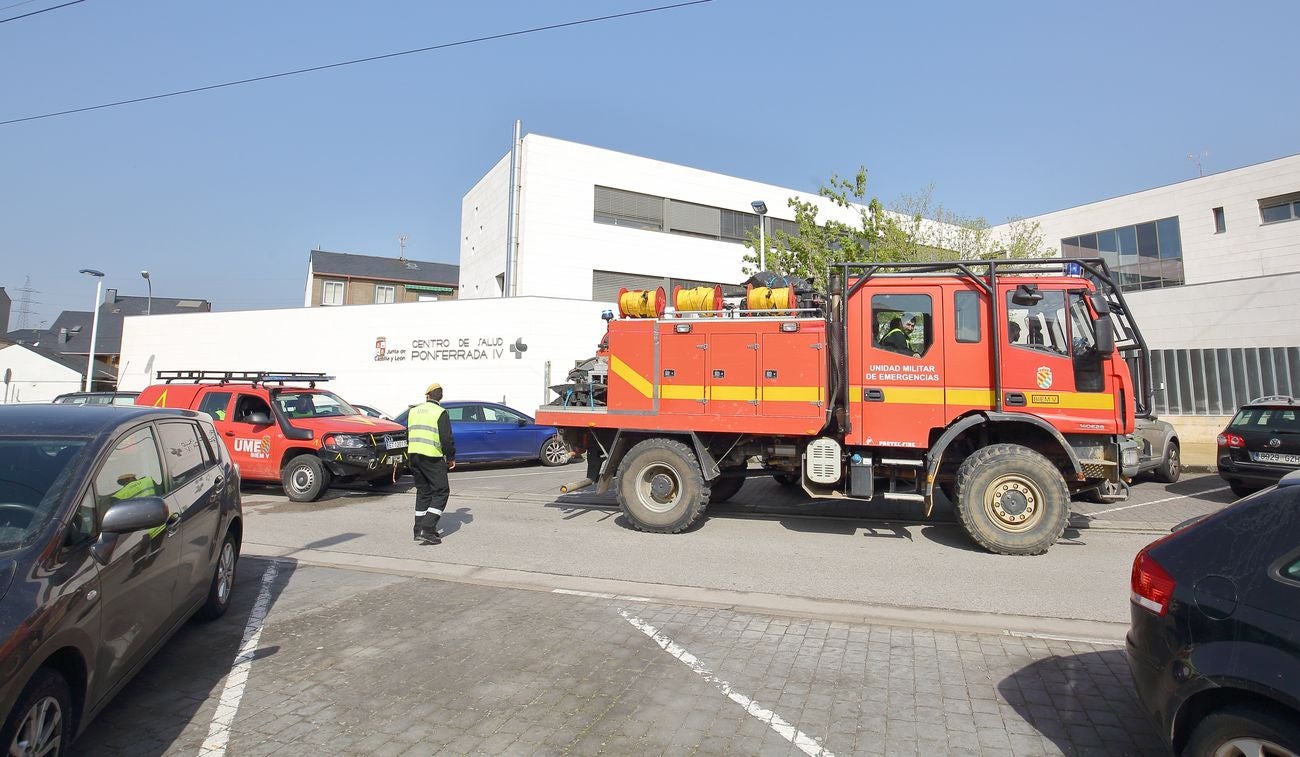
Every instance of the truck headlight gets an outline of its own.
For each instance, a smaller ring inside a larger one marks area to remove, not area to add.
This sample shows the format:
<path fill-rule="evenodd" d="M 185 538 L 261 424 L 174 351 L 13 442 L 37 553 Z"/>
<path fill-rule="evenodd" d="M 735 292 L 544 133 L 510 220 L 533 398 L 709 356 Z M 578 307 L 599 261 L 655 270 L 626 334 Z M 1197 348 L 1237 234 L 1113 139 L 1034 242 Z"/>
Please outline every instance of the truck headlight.
<path fill-rule="evenodd" d="M 342 434 L 337 434 L 329 436 L 325 441 L 325 445 L 340 448 L 350 449 L 361 448 L 366 446 L 364 438 L 356 435 Z"/>

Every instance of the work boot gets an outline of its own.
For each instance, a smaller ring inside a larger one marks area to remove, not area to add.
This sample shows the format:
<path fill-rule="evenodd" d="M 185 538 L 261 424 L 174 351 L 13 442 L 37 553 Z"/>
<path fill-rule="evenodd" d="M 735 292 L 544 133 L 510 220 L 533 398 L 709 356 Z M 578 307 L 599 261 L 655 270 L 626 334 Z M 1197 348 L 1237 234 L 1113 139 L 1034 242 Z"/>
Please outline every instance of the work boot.
<path fill-rule="evenodd" d="M 413 537 L 414 541 L 419 542 L 422 540 L 423 529 L 417 524 L 413 528 Z"/>
<path fill-rule="evenodd" d="M 431 545 L 441 544 L 441 538 L 437 531 L 432 529 L 422 529 L 420 532 L 420 540 L 422 544 Z"/>

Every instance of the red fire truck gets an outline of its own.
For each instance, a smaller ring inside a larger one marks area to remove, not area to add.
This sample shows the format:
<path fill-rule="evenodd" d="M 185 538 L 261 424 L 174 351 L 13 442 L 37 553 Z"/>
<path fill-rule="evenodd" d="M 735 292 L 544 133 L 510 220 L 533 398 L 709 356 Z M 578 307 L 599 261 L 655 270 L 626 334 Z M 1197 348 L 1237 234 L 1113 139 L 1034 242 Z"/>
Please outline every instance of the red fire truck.
<path fill-rule="evenodd" d="M 588 478 L 564 488 L 613 488 L 629 522 L 647 532 L 677 533 L 693 524 L 708 505 L 735 496 L 748 477 L 766 475 L 820 499 L 911 502 L 929 516 L 938 490 L 950 498 L 962 527 L 979 546 L 1001 554 L 1040 555 L 1059 539 L 1067 524 L 1072 492 L 1123 500 L 1138 460 L 1132 434 L 1136 417 L 1149 414 L 1149 353 L 1112 274 L 1100 258 L 832 265 L 825 295 L 802 281 L 750 287 L 739 307 L 726 308 L 719 292 L 701 297 L 674 291 L 675 308 L 667 310 L 663 291 L 620 293 L 619 319 L 607 312 L 608 333 L 596 357 L 577 366 L 553 403 L 538 410 L 537 421 L 558 427 L 571 447 L 587 450 Z"/>

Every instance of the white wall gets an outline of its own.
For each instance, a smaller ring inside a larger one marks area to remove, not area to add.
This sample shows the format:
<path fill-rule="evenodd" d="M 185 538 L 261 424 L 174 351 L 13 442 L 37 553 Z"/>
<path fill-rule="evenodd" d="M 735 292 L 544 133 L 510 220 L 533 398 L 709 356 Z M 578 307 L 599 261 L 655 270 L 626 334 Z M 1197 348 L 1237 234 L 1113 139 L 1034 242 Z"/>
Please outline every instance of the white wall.
<path fill-rule="evenodd" d="M 152 316 L 125 319 L 118 387 L 137 391 L 152 382 L 158 370 L 269 371 L 324 372 L 337 378 L 326 386 L 349 401 L 372 405 L 392 415 L 421 400 L 426 386 L 435 381 L 443 384 L 446 399 L 502 401 L 528 413 L 554 396 L 546 390 L 546 362 L 550 361 L 550 384 L 561 384 L 576 361 L 593 356 L 606 327 L 599 314 L 606 306 L 594 302 L 531 297 L 487 300 L 454 300 L 433 302 Z M 382 337 L 386 343 L 386 360 L 377 360 L 376 340 Z M 527 351 L 513 354 L 508 347 L 521 338 Z"/>
<path fill-rule="evenodd" d="M 525 135 L 520 166 L 522 181 L 517 271 L 518 295 L 591 298 L 593 270 L 738 283 L 746 278 L 741 272 L 744 245 L 594 222 L 594 186 L 601 185 L 748 213 L 753 200 L 766 201 L 770 218 L 794 219 L 786 200 L 796 195 L 819 206 L 819 219 L 835 219 L 856 225 L 857 212 L 837 207 L 828 200 L 789 189 L 537 135 Z M 495 276 L 504 270 L 509 158 L 507 154 L 466 196 L 462 204 L 461 276 L 463 298 L 498 296 Z"/>
<path fill-rule="evenodd" d="M 14 403 L 49 402 L 62 393 L 79 391 L 83 389 L 83 374 L 47 358 L 21 345 L 14 344 L 0 348 L 0 379 L 4 376 L 6 371 L 12 371 L 11 382 L 6 386 L 0 382 L 0 402 Z"/>
<path fill-rule="evenodd" d="M 1283 275 L 1263 276 L 1126 293 L 1126 297 L 1150 349 L 1300 346 L 1300 319 L 1294 315 L 1300 302 L 1300 272 L 1293 271 Z"/>

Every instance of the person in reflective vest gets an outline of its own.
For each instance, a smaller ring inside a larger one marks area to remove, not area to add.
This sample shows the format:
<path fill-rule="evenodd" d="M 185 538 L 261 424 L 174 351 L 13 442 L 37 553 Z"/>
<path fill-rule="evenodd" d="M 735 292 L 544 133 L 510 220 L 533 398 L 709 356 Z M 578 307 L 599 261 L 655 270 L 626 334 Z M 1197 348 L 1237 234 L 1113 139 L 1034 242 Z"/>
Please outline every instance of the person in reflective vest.
<path fill-rule="evenodd" d="M 450 495 L 448 471 L 455 468 L 455 449 L 449 417 L 439 403 L 443 396 L 443 390 L 439 383 L 433 383 L 426 388 L 426 401 L 410 409 L 408 416 L 408 459 L 416 484 L 414 540 L 426 544 L 440 544 L 442 539 L 436 528 Z"/>

